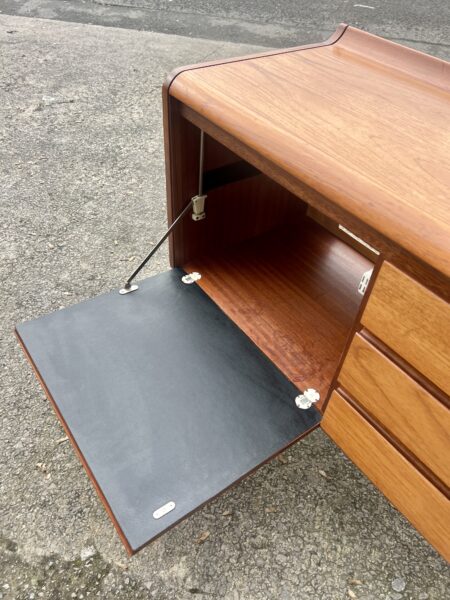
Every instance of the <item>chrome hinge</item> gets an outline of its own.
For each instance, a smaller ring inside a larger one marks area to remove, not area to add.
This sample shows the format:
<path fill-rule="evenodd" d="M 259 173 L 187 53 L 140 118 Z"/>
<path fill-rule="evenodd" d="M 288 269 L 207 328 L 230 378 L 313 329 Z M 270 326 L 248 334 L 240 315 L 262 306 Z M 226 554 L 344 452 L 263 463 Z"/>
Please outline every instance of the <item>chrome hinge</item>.
<path fill-rule="evenodd" d="M 183 283 L 187 284 L 191 284 L 201 279 L 201 274 L 197 272 L 190 272 L 192 273 L 185 274 L 181 279 Z"/>
<path fill-rule="evenodd" d="M 373 269 L 372 269 L 363 273 L 363 274 L 359 283 L 358 288 L 358 292 L 362 295 L 364 295 L 369 284 L 373 271 Z"/>
<path fill-rule="evenodd" d="M 302 394 L 298 395 L 295 399 L 295 403 L 298 408 L 303 409 L 307 409 L 320 400 L 320 393 L 316 391 L 316 390 L 312 388 L 307 388 Z"/>

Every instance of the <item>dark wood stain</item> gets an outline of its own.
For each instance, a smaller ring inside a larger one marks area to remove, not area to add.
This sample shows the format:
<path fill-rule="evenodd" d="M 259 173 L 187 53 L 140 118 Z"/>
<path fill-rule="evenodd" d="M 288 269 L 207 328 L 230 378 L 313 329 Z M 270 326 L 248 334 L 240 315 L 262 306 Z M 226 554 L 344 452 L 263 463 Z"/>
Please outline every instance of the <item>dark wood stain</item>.
<path fill-rule="evenodd" d="M 198 257 L 187 264 L 185 269 L 200 272 L 203 277 L 198 283 L 224 311 L 300 389 L 312 387 L 320 391 L 323 400 L 327 396 L 349 333 L 352 328 L 362 298 L 356 290 L 362 274 L 373 266 L 370 261 L 310 219 L 305 219 L 300 225 L 286 226 L 237 246 L 228 252 Z"/>

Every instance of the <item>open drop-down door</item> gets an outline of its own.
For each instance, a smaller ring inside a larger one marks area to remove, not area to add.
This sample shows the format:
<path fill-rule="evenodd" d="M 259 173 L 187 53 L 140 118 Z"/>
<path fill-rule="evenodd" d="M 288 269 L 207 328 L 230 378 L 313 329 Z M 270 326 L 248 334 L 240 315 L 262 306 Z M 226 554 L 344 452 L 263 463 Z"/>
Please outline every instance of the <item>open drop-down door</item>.
<path fill-rule="evenodd" d="M 134 552 L 314 428 L 320 420 L 320 413 L 313 407 L 303 411 L 296 407 L 295 398 L 300 392 L 281 372 L 196 284 L 187 285 L 182 282 L 183 271 L 176 269 L 140 282 L 139 291 L 123 296 L 115 291 L 18 326 L 18 336 L 118 530 L 129 552 Z"/>

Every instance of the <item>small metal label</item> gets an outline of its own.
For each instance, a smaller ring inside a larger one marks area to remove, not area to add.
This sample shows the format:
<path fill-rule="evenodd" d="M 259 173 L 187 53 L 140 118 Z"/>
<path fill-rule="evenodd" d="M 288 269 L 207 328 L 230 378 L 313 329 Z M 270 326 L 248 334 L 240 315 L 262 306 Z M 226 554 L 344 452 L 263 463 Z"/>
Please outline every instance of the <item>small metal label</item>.
<path fill-rule="evenodd" d="M 175 502 L 171 501 L 169 501 L 169 502 L 159 508 L 153 512 L 153 518 L 155 519 L 159 519 L 167 514 L 173 510 L 174 510 L 175 506 Z"/>

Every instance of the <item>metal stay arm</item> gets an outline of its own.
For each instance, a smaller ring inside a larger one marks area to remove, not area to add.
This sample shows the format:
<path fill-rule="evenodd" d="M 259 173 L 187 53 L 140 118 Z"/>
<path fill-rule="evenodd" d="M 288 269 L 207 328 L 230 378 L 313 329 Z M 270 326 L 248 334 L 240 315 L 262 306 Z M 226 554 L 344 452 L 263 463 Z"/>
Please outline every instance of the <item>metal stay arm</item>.
<path fill-rule="evenodd" d="M 181 221 L 184 216 L 189 210 L 193 204 L 193 199 L 191 199 L 182 211 L 178 216 L 173 222 L 169 228 L 151 251 L 135 270 L 127 280 L 123 288 L 119 290 L 119 294 L 126 294 L 139 288 L 136 284 L 132 285 L 131 283 L 152 257 L 156 253 L 175 227 Z"/>
<path fill-rule="evenodd" d="M 119 290 L 120 295 L 126 294 L 138 289 L 138 284 L 131 284 L 134 279 L 158 250 L 168 237 L 177 225 L 183 218 L 189 210 L 193 206 L 192 219 L 196 221 L 203 220 L 205 217 L 204 206 L 206 197 L 203 193 L 203 176 L 204 154 L 204 132 L 200 131 L 199 171 L 198 194 L 190 200 L 157 243 L 151 251 L 130 276 L 127 280 L 123 288 Z"/>

